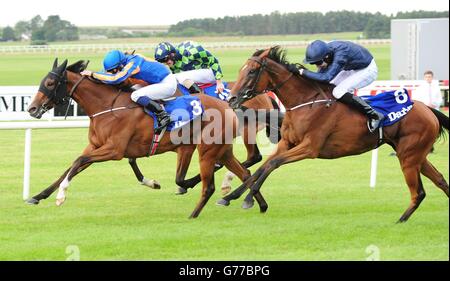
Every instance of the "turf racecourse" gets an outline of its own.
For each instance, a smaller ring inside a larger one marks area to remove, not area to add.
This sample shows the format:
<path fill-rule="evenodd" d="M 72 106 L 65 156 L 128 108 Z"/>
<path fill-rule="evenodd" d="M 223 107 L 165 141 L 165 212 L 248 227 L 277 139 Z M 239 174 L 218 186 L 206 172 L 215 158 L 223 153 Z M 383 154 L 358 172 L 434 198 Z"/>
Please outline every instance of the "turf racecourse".
<path fill-rule="evenodd" d="M 21 200 L 24 130 L 0 131 L 0 260 L 71 260 L 75 251 L 82 260 L 364 260 L 378 257 L 382 260 L 449 260 L 449 223 L 448 198 L 427 179 L 422 179 L 428 196 L 407 224 L 394 224 L 409 204 L 409 192 L 402 175 L 397 158 L 389 156 L 391 149 L 386 145 L 380 149 L 377 187 L 373 190 L 369 188 L 370 153 L 336 160 L 308 160 L 284 166 L 274 172 L 263 186 L 262 191 L 269 204 L 268 213 L 261 215 L 257 209 L 241 210 L 241 199 L 225 209 L 214 204 L 220 197 L 219 191 L 215 193 L 197 220 L 187 219 L 199 197 L 200 185 L 183 196 L 175 196 L 175 153 L 169 153 L 147 159 L 139 159 L 138 163 L 146 176 L 161 181 L 162 190 L 151 190 L 137 183 L 126 160 L 94 164 L 72 180 L 66 203 L 60 207 L 54 206 L 55 195 L 35 206 L 25 205 Z M 33 130 L 31 189 L 33 195 L 57 179 L 79 154 L 87 143 L 87 129 Z M 48 71 L 55 56 L 51 55 L 0 55 L 0 85 L 36 85 Z M 253 50 L 216 50 L 227 78 L 235 79 L 238 69 Z M 436 151 L 428 158 L 448 179 L 449 141 L 435 144 Z M 379 46 L 372 49 L 380 69 L 379 79 L 389 79 L 389 46 Z M 59 54 L 59 58 L 68 58 L 72 62 L 78 59 L 91 59 L 91 69 L 99 69 L 103 53 Z M 290 49 L 289 58 L 299 61 L 305 49 Z M 243 160 L 245 153 L 242 145 L 235 145 L 235 153 Z M 198 173 L 197 156 L 194 157 L 189 175 Z M 216 177 L 217 189 L 225 171 L 219 171 Z"/>

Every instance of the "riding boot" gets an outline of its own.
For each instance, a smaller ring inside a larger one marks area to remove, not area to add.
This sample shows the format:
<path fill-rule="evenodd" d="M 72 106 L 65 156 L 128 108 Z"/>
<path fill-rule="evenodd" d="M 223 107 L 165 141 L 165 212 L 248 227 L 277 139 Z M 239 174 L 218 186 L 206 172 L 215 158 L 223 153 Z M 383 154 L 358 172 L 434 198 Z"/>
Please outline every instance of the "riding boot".
<path fill-rule="evenodd" d="M 384 118 L 384 115 L 380 113 L 375 110 L 365 101 L 359 97 L 350 93 L 346 93 L 338 100 L 350 106 L 351 106 L 367 116 L 369 120 L 369 131 L 372 132 L 377 129 L 380 125 Z"/>
<path fill-rule="evenodd" d="M 201 93 L 201 90 L 199 86 L 195 83 L 194 83 L 188 88 L 189 92 L 189 93 L 194 94 L 196 94 Z"/>
<path fill-rule="evenodd" d="M 146 108 L 154 113 L 155 113 L 156 117 L 157 117 L 157 121 L 159 125 L 156 129 L 156 131 L 160 131 L 170 124 L 171 120 L 170 115 L 164 110 L 160 104 L 152 100 L 151 99 L 149 103 L 146 107 Z"/>

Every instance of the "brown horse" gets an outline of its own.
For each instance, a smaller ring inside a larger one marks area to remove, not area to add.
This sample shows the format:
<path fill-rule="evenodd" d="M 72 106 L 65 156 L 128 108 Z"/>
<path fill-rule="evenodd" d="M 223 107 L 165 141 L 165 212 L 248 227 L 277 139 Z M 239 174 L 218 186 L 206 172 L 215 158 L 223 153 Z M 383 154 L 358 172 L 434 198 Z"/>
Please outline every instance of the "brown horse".
<path fill-rule="evenodd" d="M 366 117 L 334 99 L 331 94 L 332 86 L 327 84 L 319 84 L 303 77 L 294 75 L 288 71 L 286 67 L 288 63 L 285 58 L 285 52 L 279 46 L 257 52 L 246 63 L 240 71 L 237 83 L 230 93 L 234 96 L 230 101 L 231 107 L 236 107 L 244 101 L 252 98 L 269 89 L 275 92 L 287 110 L 281 129 L 282 140 L 279 142 L 276 153 L 270 156 L 264 164 L 239 188 L 218 202 L 218 204 L 228 205 L 230 200 L 238 198 L 246 188 L 251 188 L 252 192 L 258 192 L 263 183 L 271 172 L 282 165 L 306 159 L 320 158 L 331 159 L 364 153 L 386 143 L 393 147 L 396 152 L 407 184 L 411 194 L 411 203 L 398 222 L 405 222 L 419 206 L 425 197 L 425 193 L 421 179 L 420 173 L 427 177 L 448 196 L 449 192 L 448 184 L 441 173 L 427 160 L 427 156 L 435 140 L 449 130 L 449 118 L 437 110 L 432 109 L 417 101 L 407 115 L 397 123 L 384 128 L 381 136 L 377 133 L 370 133 L 366 125 Z M 261 212 L 267 211 L 267 205 L 261 207 Z M 251 207 L 251 202 L 245 202 L 244 207 Z"/>
<path fill-rule="evenodd" d="M 146 114 L 141 107 L 133 103 L 130 98 L 130 94 L 117 95 L 117 89 L 111 86 L 96 83 L 82 77 L 78 73 L 81 66 L 77 64 L 67 67 L 67 59 L 58 67 L 56 59 L 51 70 L 42 81 L 38 92 L 28 109 L 30 115 L 39 119 L 47 110 L 69 98 L 73 98 L 84 110 L 91 120 L 89 130 L 89 143 L 82 153 L 56 182 L 27 202 L 33 204 L 38 204 L 40 200 L 48 198 L 59 187 L 56 202 L 57 206 L 63 204 L 66 198 L 65 192 L 69 185 L 72 178 L 95 162 L 101 162 L 111 160 L 119 160 L 125 157 L 133 159 L 148 156 L 154 133 L 153 128 L 153 119 Z M 186 146 L 193 150 L 197 147 L 199 155 L 201 180 L 203 187 L 200 200 L 192 213 L 191 218 L 197 217 L 214 191 L 214 164 L 219 163 L 224 165 L 243 181 L 251 175 L 248 170 L 243 168 L 232 152 L 232 144 L 226 142 L 226 125 L 233 127 L 232 134 L 234 134 L 237 124 L 235 115 L 226 103 L 205 95 L 198 95 L 205 110 L 204 115 L 189 124 L 194 128 L 200 128 L 191 130 L 188 143 L 173 144 L 169 132 L 161 139 L 155 154 L 159 154 L 169 151 L 176 151 L 179 147 Z M 208 114 L 208 109 L 214 109 L 215 113 L 219 113 L 221 118 L 211 118 Z M 204 130 L 210 126 L 221 129 L 218 133 Z M 258 202 L 264 203 L 264 199 L 258 194 L 256 198 Z M 206 136 L 210 137 L 206 143 L 204 138 Z"/>

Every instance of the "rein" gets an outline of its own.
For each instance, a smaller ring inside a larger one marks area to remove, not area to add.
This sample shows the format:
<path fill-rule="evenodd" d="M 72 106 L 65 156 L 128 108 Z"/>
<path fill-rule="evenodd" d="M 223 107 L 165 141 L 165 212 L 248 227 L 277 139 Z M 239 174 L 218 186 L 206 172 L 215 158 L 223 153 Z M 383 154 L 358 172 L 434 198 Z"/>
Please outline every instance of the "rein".
<path fill-rule="evenodd" d="M 319 100 L 315 100 L 298 105 L 291 108 L 286 108 L 286 111 L 291 111 L 310 105 L 312 106 L 316 103 L 326 103 L 326 107 L 330 107 L 334 100 L 327 97 L 327 96 L 323 90 L 318 84 L 315 80 L 313 83 L 315 89 L 324 99 Z M 253 57 L 249 60 L 251 60 L 261 65 L 261 67 L 256 80 L 253 87 L 249 92 L 255 92 L 256 85 L 258 84 L 262 71 L 266 70 L 270 73 L 277 73 L 267 68 L 267 64 L 265 60 L 261 60 L 259 57 Z M 271 89 L 267 89 L 263 92 L 272 91 L 276 93 L 279 93 L 279 91 L 294 75 L 291 71 L 289 77 L 276 85 Z"/>
<path fill-rule="evenodd" d="M 85 76 L 81 76 L 81 77 L 74 85 L 68 95 L 69 99 L 69 101 L 66 110 L 64 119 L 66 119 L 68 115 L 69 109 L 72 104 L 73 97 L 72 99 L 72 97 L 74 93 L 77 88 L 81 83 L 84 80 Z"/>

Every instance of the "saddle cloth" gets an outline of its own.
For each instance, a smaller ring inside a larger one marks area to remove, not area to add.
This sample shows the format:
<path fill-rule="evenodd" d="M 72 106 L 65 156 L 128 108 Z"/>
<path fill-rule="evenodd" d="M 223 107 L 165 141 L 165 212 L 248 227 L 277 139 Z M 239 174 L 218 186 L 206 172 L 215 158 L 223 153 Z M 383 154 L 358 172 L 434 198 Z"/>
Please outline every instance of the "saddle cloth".
<path fill-rule="evenodd" d="M 171 100 L 165 101 L 163 105 L 166 111 L 171 117 L 171 123 L 167 126 L 167 131 L 172 131 L 180 128 L 189 123 L 193 120 L 201 116 L 204 112 L 204 108 L 199 98 L 195 96 L 186 95 L 188 96 L 181 96 Z M 144 108 L 145 112 L 151 116 L 154 120 L 154 128 L 158 127 L 157 126 L 157 119 L 154 113 L 149 111 Z"/>
<path fill-rule="evenodd" d="M 410 98 L 406 89 L 399 89 L 401 90 L 383 92 L 374 96 L 359 96 L 363 99 L 369 104 L 376 110 L 384 115 L 385 117 L 381 126 L 389 126 L 401 120 L 412 108 L 414 103 Z"/>

